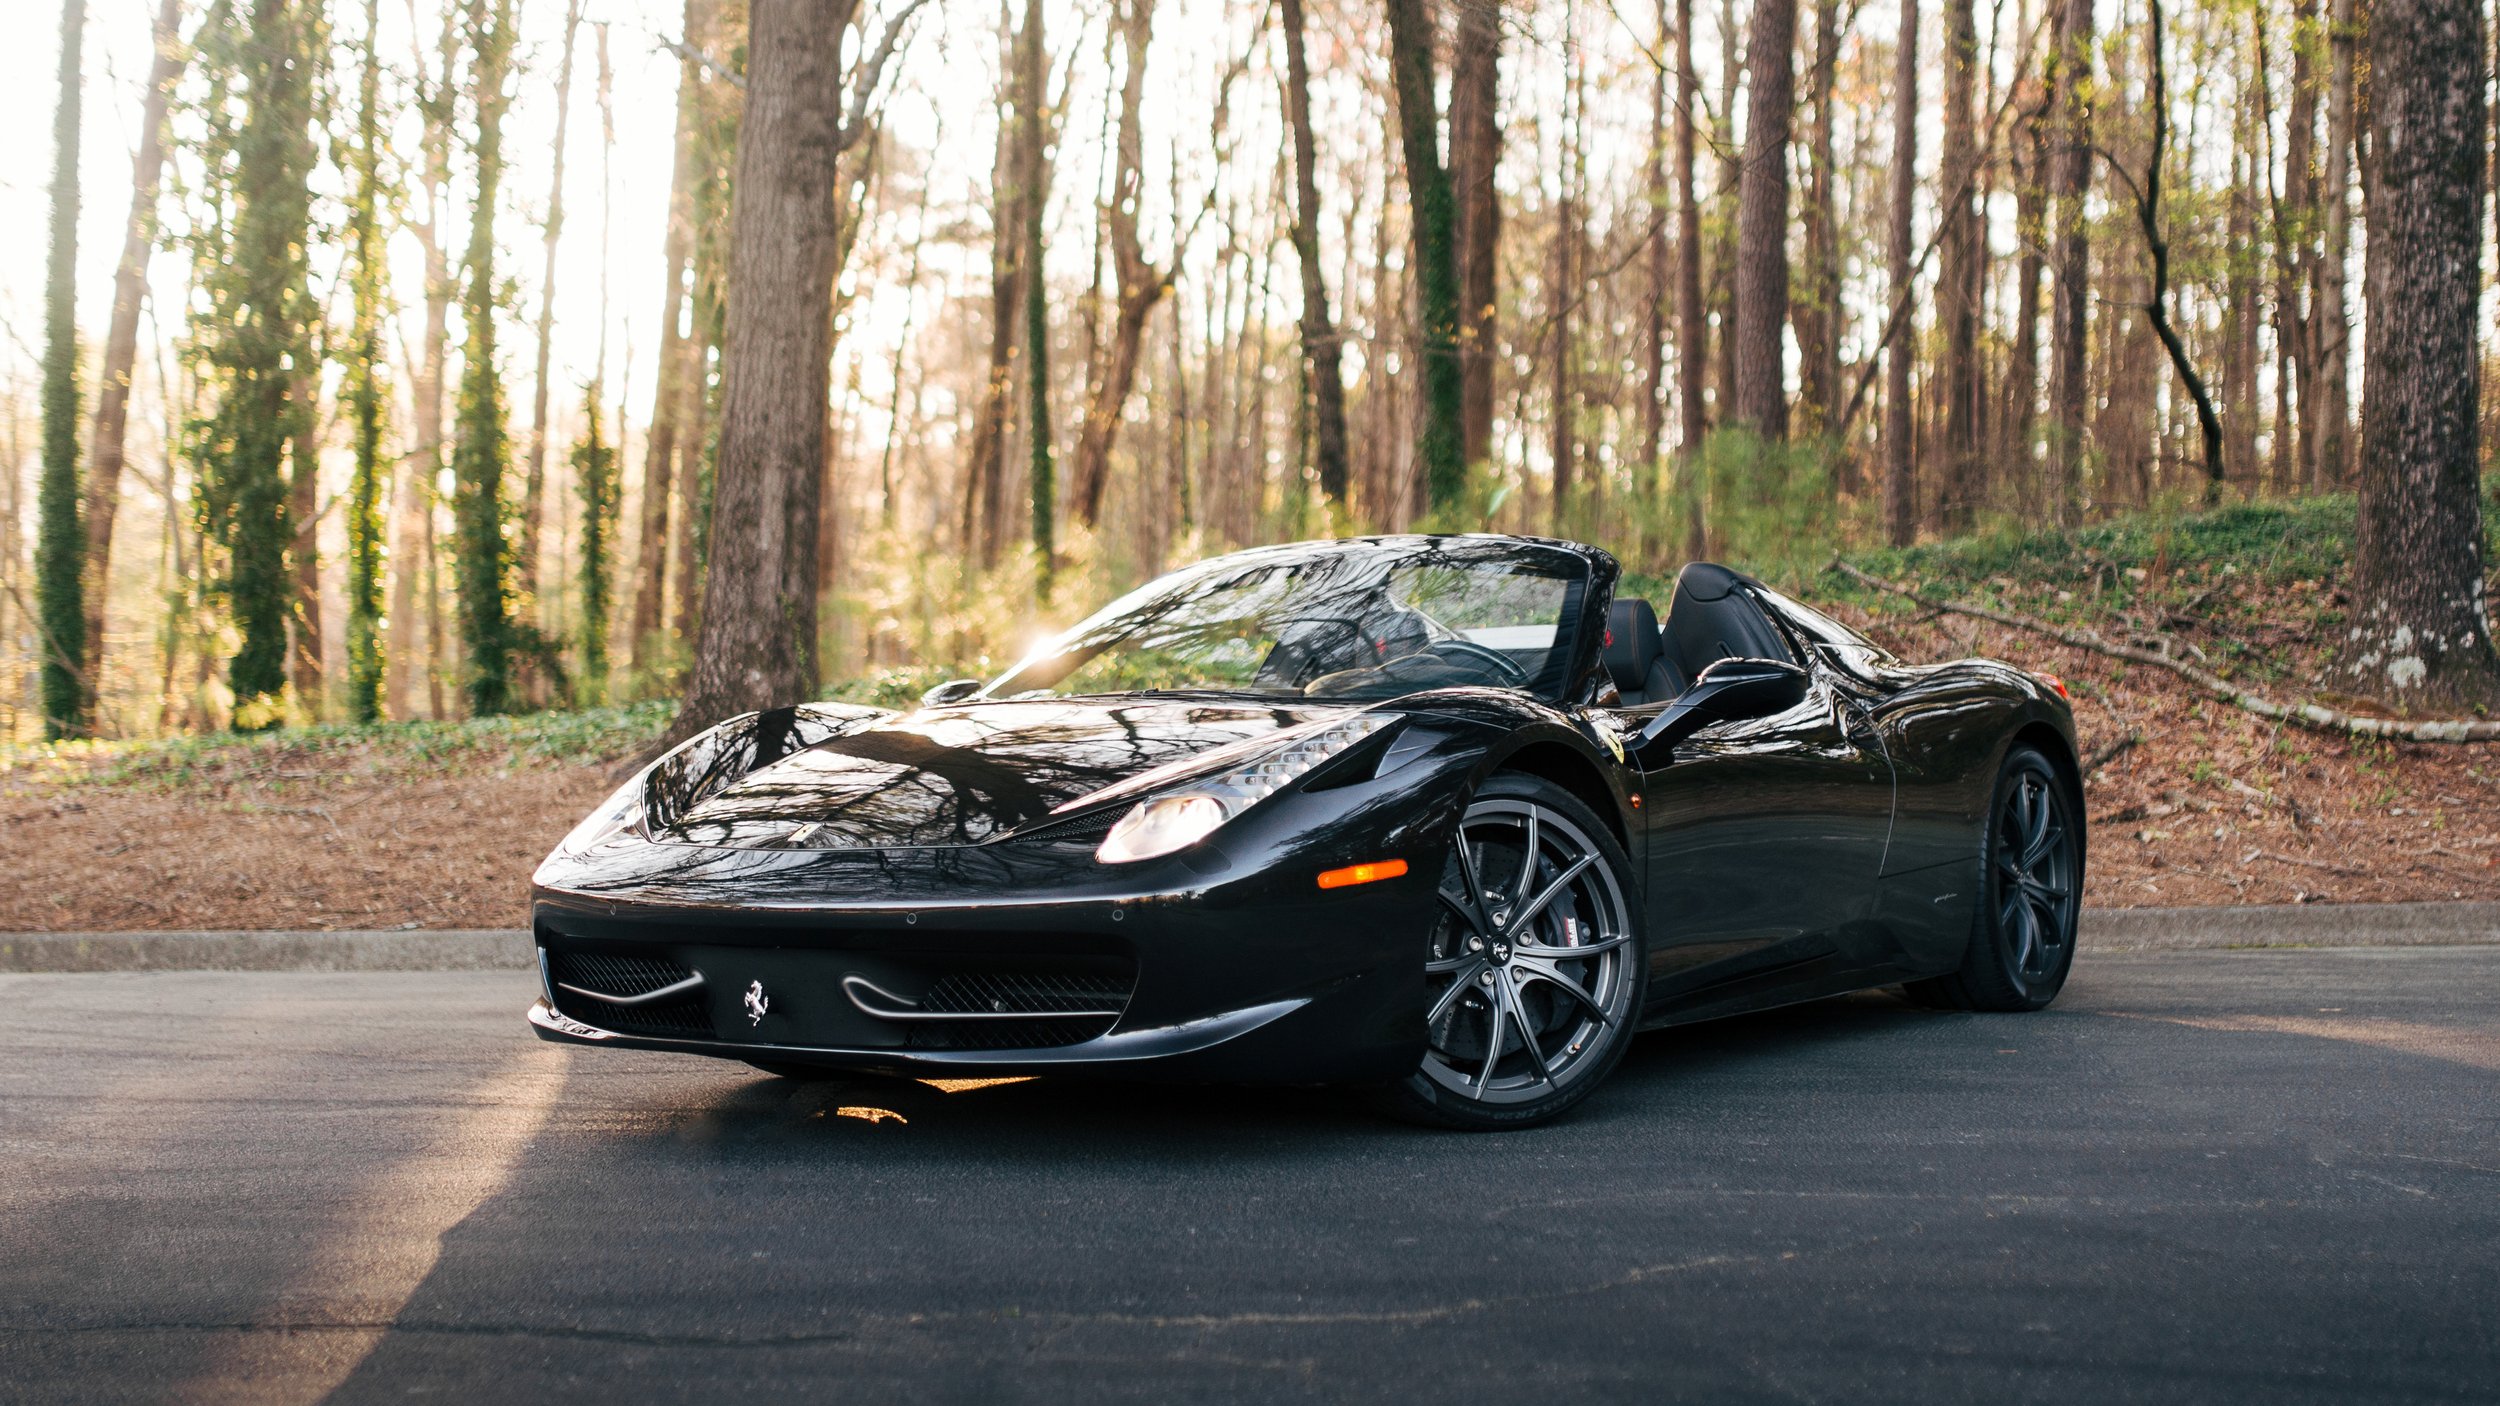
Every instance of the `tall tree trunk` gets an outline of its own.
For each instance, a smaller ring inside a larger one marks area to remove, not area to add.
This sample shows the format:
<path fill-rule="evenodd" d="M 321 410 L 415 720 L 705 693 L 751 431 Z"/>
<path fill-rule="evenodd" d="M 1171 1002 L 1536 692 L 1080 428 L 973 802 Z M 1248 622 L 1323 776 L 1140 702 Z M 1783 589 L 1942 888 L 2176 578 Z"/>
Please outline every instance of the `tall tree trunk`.
<path fill-rule="evenodd" d="M 2088 324 L 2090 309 L 2089 196 L 2094 159 L 2093 108 L 2094 0 L 2055 0 L 2060 6 L 2055 24 L 2057 111 L 2051 158 L 2051 217 L 2054 223 L 2054 290 L 2051 320 L 2051 395 L 2053 422 L 2048 497 L 2053 522 L 2071 523 L 2079 503 L 2085 438 L 2090 409 Z"/>
<path fill-rule="evenodd" d="M 153 31 L 154 53 L 134 155 L 132 193 L 122 253 L 116 270 L 112 308 L 99 384 L 82 513 L 85 555 L 82 582 L 83 646 L 80 656 L 86 684 L 83 713 L 92 719 L 95 709 L 94 685 L 101 675 L 105 653 L 104 612 L 108 590 L 113 528 L 118 507 L 126 422 L 148 263 L 155 244 L 168 108 L 188 54 L 178 34 L 183 0 L 162 0 Z"/>
<path fill-rule="evenodd" d="M 1678 450 L 1686 507 L 1683 550 L 1686 561 L 1701 559 L 1707 553 L 1707 510 L 1701 450 L 1707 431 L 1708 316 L 1702 289 L 1702 234 L 1696 182 L 1696 109 L 1700 96 L 1693 51 L 1693 0 L 1675 0 L 1677 85 L 1673 159 L 1676 194 L 1676 287 L 1680 430 Z"/>
<path fill-rule="evenodd" d="M 1005 449 L 1014 411 L 1011 398 L 1021 302 L 1023 223 L 1018 174 L 1020 155 L 1014 111 L 1021 69 L 1021 50 L 1003 0 L 1001 71 L 996 103 L 998 118 L 992 182 L 991 319 L 989 353 L 967 460 L 962 529 L 965 553 L 975 557 L 984 570 L 995 566 L 1004 541 Z"/>
<path fill-rule="evenodd" d="M 1331 312 L 1320 255 L 1318 194 L 1315 145 L 1310 111 L 1303 0 L 1281 0 L 1287 65 L 1285 99 L 1295 162 L 1295 202 L 1292 235 L 1298 259 L 1302 297 L 1300 335 L 1311 387 L 1317 474 L 1323 494 L 1341 509 L 1348 505 L 1348 448 L 1340 337 Z"/>
<path fill-rule="evenodd" d="M 1645 261 L 1648 278 L 1642 328 L 1643 395 L 1640 449 L 1633 480 L 1636 493 L 1665 488 L 1663 455 L 1668 397 L 1667 384 L 1668 310 L 1674 294 L 1673 250 L 1669 234 L 1673 196 L 1669 174 L 1669 113 L 1672 104 L 1670 58 L 1672 16 L 1668 0 L 1658 0 L 1658 32 L 1645 197 L 1650 223 L 1645 239 Z"/>
<path fill-rule="evenodd" d="M 1717 28 L 1720 41 L 1718 106 L 1715 114 L 1713 143 L 1718 155 L 1716 183 L 1712 192 L 1713 226 L 1707 278 L 1711 303 L 1719 318 L 1716 376 L 1716 401 L 1722 423 L 1737 420 L 1737 356 L 1741 345 L 1737 330 L 1741 310 L 1735 295 L 1739 240 L 1740 187 L 1745 161 L 1736 116 L 1745 67 L 1738 0 L 1720 0 Z"/>
<path fill-rule="evenodd" d="M 1462 429 L 1463 378 L 1458 359 L 1459 290 L 1455 253 L 1455 212 L 1451 178 L 1441 156 L 1435 74 L 1433 28 L 1423 0 L 1385 0 L 1390 32 L 1392 76 L 1406 177 L 1417 313 L 1416 339 L 1423 384 L 1416 424 L 1416 452 L 1422 464 L 1427 506 L 1437 512 L 1455 508 L 1464 494 L 1467 480 Z"/>
<path fill-rule="evenodd" d="M 1815 0 L 1815 39 L 1807 99 L 1811 117 L 1808 166 L 1808 187 L 1802 221 L 1805 253 L 1804 288 L 1792 312 L 1800 357 L 1800 403 L 1810 433 L 1820 436 L 1833 430 L 1839 409 L 1840 381 L 1839 341 L 1842 328 L 1836 152 L 1836 85 L 1843 24 L 1843 0 Z"/>
<path fill-rule="evenodd" d="M 443 394 L 446 378 L 448 318 L 453 286 L 445 244 L 444 203 L 449 183 L 457 8 L 446 4 L 437 45 L 438 72 L 431 70 L 421 45 L 412 57 L 417 82 L 414 103 L 421 114 L 419 200 L 426 217 L 412 224 L 424 257 L 424 336 L 409 398 L 415 421 L 396 487 L 391 558 L 395 565 L 386 650 L 385 703 L 392 718 L 405 720 L 415 716 L 414 689 L 421 679 L 427 686 L 429 716 L 442 717 L 438 639 L 431 623 L 439 608 L 433 596 L 432 520 L 443 466 Z"/>
<path fill-rule="evenodd" d="M 318 417 L 319 391 L 318 354 L 305 357 L 293 381 L 293 394 L 299 405 L 289 450 L 289 563 L 291 575 L 289 678 L 297 707 L 313 721 L 320 721 L 324 711 L 324 647 L 320 589 L 319 544 L 319 453 L 321 438 Z M 309 327 L 302 341 L 309 349 L 312 339 Z"/>
<path fill-rule="evenodd" d="M 577 32 L 582 16 L 582 0 L 569 0 L 556 87 L 556 109 L 551 176 L 543 237 L 543 258 L 539 308 L 536 325 L 532 432 L 515 566 L 518 591 L 533 603 L 539 592 L 539 555 L 544 507 L 550 396 L 549 376 L 558 249 L 564 217 L 563 196 L 570 93 Z"/>
<path fill-rule="evenodd" d="M 684 379 L 693 340 L 681 333 L 694 235 L 694 154 L 704 77 L 700 59 L 710 16 L 710 0 L 685 0 L 669 215 L 663 254 L 666 271 L 651 418 L 645 441 L 635 595 L 629 634 L 629 658 L 633 668 L 641 669 L 655 657 L 666 601 L 668 546 Z"/>
<path fill-rule="evenodd" d="M 2317 398 L 2307 417 L 2314 439 L 2311 488 L 2322 491 L 2351 481 L 2350 314 L 2347 305 L 2347 271 L 2351 242 L 2351 177 L 2357 130 L 2356 47 L 2359 41 L 2358 0 L 2328 0 L 2330 61 L 2325 142 L 2321 157 L 2319 197 L 2323 212 L 2324 245 L 2317 260 L 2314 316 Z"/>
<path fill-rule="evenodd" d="M 1557 199 L 1553 236 L 1551 284 L 1553 346 L 1549 362 L 1551 403 L 1551 489 L 1550 520 L 1555 536 L 1568 535 L 1568 512 L 1573 494 L 1579 407 L 1574 362 L 1577 350 L 1573 315 L 1579 303 L 1581 220 L 1579 186 L 1583 171 L 1580 143 L 1580 58 L 1574 6 L 1566 5 L 1564 51 L 1566 75 L 1558 144 Z"/>
<path fill-rule="evenodd" d="M 37 567 L 38 629 L 41 642 L 41 698 L 47 739 L 83 737 L 92 725 L 85 702 L 91 694 L 83 661 L 86 610 L 82 598 L 77 429 L 79 398 L 74 288 L 80 192 L 78 173 L 85 0 L 65 0 L 62 11 L 45 303 L 46 326 L 43 365 L 43 452 L 38 511 Z"/>
<path fill-rule="evenodd" d="M 2277 249 L 2275 326 L 2279 360 L 2291 374 L 2278 376 L 2273 478 L 2278 491 L 2304 487 L 2312 480 L 2317 449 L 2317 321 L 2314 299 L 2320 232 L 2319 185 L 2316 167 L 2316 134 L 2321 92 L 2319 56 L 2322 42 L 2318 0 L 2295 0 L 2290 35 L 2291 87 L 2283 152 L 2283 203 L 2275 210 L 2270 233 Z M 2265 33 L 2266 13 L 2261 7 L 2254 18 L 2261 43 Z M 2271 130 L 2271 113 L 2267 113 L 2264 130 Z"/>
<path fill-rule="evenodd" d="M 2146 315 L 2196 412 L 2202 444 L 2205 475 L 2204 502 L 2216 504 L 2225 475 L 2222 427 L 2210 394 L 2169 315 L 2170 252 L 2160 207 L 2169 124 L 2166 78 L 2166 40 L 2162 0 L 2149 0 L 2147 31 L 2148 68 L 2147 103 L 2152 129 L 2144 176 L 2135 189 L 2137 217 L 2150 255 L 2151 288 Z"/>
<path fill-rule="evenodd" d="M 2456 710 L 2500 703 L 2500 658 L 2495 658 L 2485 604 L 2484 534 L 2479 497 L 2478 316 L 2482 187 L 2486 168 L 2482 17 L 2476 0 L 2372 0 L 2368 29 L 2369 129 L 2375 186 L 2366 258 L 2370 268 L 2358 528 L 2352 587 L 2356 603 L 2338 664 L 2349 689 L 2401 706 Z"/>
<path fill-rule="evenodd" d="M 1973 0 L 1945 0 L 1943 133 L 1938 174 L 1940 207 L 1939 269 L 1935 302 L 1943 334 L 1941 385 L 1945 414 L 1936 510 L 1937 524 L 1948 533 L 1968 526 L 1982 496 L 1978 338 L 1982 228 L 1974 199 L 1979 160 L 1974 125 L 1974 98 L 1978 59 Z"/>
<path fill-rule="evenodd" d="M 2259 331 L 2264 315 L 2257 275 L 2256 188 L 2260 173 L 2253 95 L 2245 93 L 2233 104 L 2233 178 L 2225 216 L 2226 292 L 2222 331 L 2225 342 L 2222 411 L 2226 434 L 2225 461 L 2227 470 L 2238 473 L 2252 492 L 2263 477 L 2257 462 Z"/>
<path fill-rule="evenodd" d="M 383 543 L 382 497 L 390 477 L 381 453 L 385 400 L 380 378 L 382 302 L 387 270 L 379 218 L 381 150 L 379 0 L 366 0 L 353 160 L 354 187 L 348 231 L 352 311 L 346 390 L 353 414 L 355 462 L 347 506 L 347 700 L 351 721 L 370 724 L 382 718 L 384 671 L 382 603 Z"/>
<path fill-rule="evenodd" d="M 205 276 L 217 311 L 206 321 L 217 344 L 208 359 L 222 383 L 214 429 L 204 434 L 199 477 L 204 513 L 227 558 L 222 588 L 242 639 L 228 670 L 237 729 L 255 729 L 284 723 L 278 701 L 288 680 L 289 548 L 297 526 L 290 519 L 284 460 L 309 407 L 302 395 L 312 351 L 304 331 L 309 213 L 307 185 L 315 154 L 310 134 L 317 12 L 290 0 L 258 0 L 248 18 L 229 10 L 221 23 L 237 27 L 238 86 L 249 95 L 241 132 L 234 138 L 232 236 L 219 265 Z"/>
<path fill-rule="evenodd" d="M 1893 140 L 1890 156 L 1890 195 L 1887 250 L 1889 300 L 1910 316 L 1908 292 L 1912 281 L 1918 118 L 1918 0 L 1902 0 L 1896 55 Z M 1905 329 L 1893 334 L 1883 352 L 1886 360 L 1884 517 L 1888 539 L 1896 546 L 1908 546 L 1916 536 L 1915 409 L 1911 394 L 1912 337 Z"/>
<path fill-rule="evenodd" d="M 1056 473 L 1051 420 L 1046 282 L 1042 259 L 1048 180 L 1047 62 L 1041 0 L 1027 0 L 1020 51 L 1017 116 L 1020 157 L 1024 254 L 1024 346 L 1028 464 L 1027 483 L 1031 509 L 1030 544 L 1035 557 L 1037 594 L 1045 603 L 1050 598 L 1055 574 Z"/>
<path fill-rule="evenodd" d="M 681 738 L 735 713 L 804 701 L 817 689 L 817 555 L 832 337 L 832 281 L 838 234 L 833 201 L 841 128 L 840 58 L 852 0 L 756 0 L 750 11 L 749 63 L 734 190 L 715 534 L 688 694 L 670 734 Z"/>
<path fill-rule="evenodd" d="M 1169 277 L 1145 260 L 1139 233 L 1139 209 L 1142 198 L 1142 106 L 1154 0 L 1124 0 L 1117 15 L 1125 68 L 1120 104 L 1112 195 L 1107 220 L 1115 280 L 1116 308 L 1110 344 L 1099 378 L 1091 388 L 1074 467 L 1074 511 L 1089 530 L 1098 522 L 1112 452 L 1133 386 L 1147 320 L 1169 286 Z M 1305 267 L 1315 266 L 1315 251 Z"/>
<path fill-rule="evenodd" d="M 672 526 L 674 571 L 669 582 L 671 596 L 670 627 L 680 639 L 691 641 L 697 629 L 709 514 L 712 508 L 714 459 L 711 423 L 716 343 L 718 270 L 700 251 L 694 261 L 691 335 L 686 341 L 680 363 L 683 376 L 678 392 L 680 412 L 676 507 Z"/>
<path fill-rule="evenodd" d="M 1495 179 L 1501 141 L 1498 107 L 1500 44 L 1500 0 L 1456 0 L 1450 100 L 1450 178 L 1457 207 L 1455 243 L 1459 297 L 1458 342 L 1461 373 L 1461 455 L 1470 468 L 1489 462 L 1493 419 L 1500 205 Z"/>
<path fill-rule="evenodd" d="M 2046 268 L 2048 159 L 2047 114 L 2055 99 L 2049 81 L 2055 72 L 2052 60 L 2032 82 L 2034 91 L 2016 100 L 2025 107 L 2018 131 L 2016 221 L 2018 247 L 2013 342 L 2004 389 L 1999 433 L 2000 455 L 2007 468 L 2018 474 L 2018 496 L 2026 510 L 2036 511 L 2043 505 L 2033 449 L 2041 381 L 2040 319 L 2042 310 L 2041 285 Z"/>
<path fill-rule="evenodd" d="M 464 341 L 453 463 L 456 579 L 465 659 L 464 686 L 473 716 L 506 713 L 519 704 L 511 669 L 513 645 L 509 608 L 510 554 L 503 523 L 508 447 L 503 386 L 497 361 L 497 310 L 493 226 L 502 175 L 501 123 L 508 106 L 514 0 L 469 0 L 466 20 L 473 57 L 473 126 L 474 206 L 465 263 L 467 284 L 463 299 Z"/>
<path fill-rule="evenodd" d="M 1784 439 L 1787 432 L 1784 337 L 1788 322 L 1788 146 L 1793 115 L 1795 0 L 1755 0 L 1747 45 L 1749 85 L 1743 173 L 1740 178 L 1735 295 L 1736 379 L 1732 418 L 1768 440 Z"/>

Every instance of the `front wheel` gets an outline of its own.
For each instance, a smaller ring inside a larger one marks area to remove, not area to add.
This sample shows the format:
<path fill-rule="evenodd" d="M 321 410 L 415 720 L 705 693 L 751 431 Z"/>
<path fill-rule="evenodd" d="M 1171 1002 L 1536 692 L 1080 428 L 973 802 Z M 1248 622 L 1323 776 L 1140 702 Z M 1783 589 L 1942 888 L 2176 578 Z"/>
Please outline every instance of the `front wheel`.
<path fill-rule="evenodd" d="M 1419 1070 L 1387 1091 L 1390 1111 L 1414 1121 L 1475 1131 L 1523 1127 L 1549 1120 L 1588 1095 L 1620 1059 L 1632 1036 L 1646 982 L 1646 953 L 1634 904 L 1629 859 L 1604 822 L 1574 795 L 1541 778 L 1506 773 L 1488 782 L 1466 810 L 1441 877 L 1434 920 L 1425 954 L 1427 1049 Z"/>
<path fill-rule="evenodd" d="M 1908 995 L 1926 1005 L 1949 1009 L 2006 1012 L 2038 1010 L 2049 1005 L 2060 991 L 2073 963 L 2083 876 L 2083 833 L 2079 808 L 2059 772 L 2038 748 L 2019 744 L 2009 752 L 1998 779 L 1983 840 L 1985 870 L 1973 932 L 1960 970 L 1907 986 Z"/>

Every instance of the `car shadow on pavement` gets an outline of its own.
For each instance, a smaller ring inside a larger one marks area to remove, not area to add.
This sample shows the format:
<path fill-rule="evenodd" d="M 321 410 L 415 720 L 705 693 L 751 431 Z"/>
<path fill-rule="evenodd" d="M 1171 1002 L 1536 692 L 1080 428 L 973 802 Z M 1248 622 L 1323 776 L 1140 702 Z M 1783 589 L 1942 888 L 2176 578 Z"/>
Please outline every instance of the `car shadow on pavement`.
<path fill-rule="evenodd" d="M 827 1138 L 889 1138 L 929 1151 L 942 1144 L 969 1156 L 997 1147 L 1077 1159 L 1198 1149 L 1238 1157 L 1291 1159 L 1324 1143 L 1450 1136 L 1385 1117 L 1360 1090 L 1053 1078 L 922 1080 L 866 1075 L 795 1080 L 725 1065 L 718 1079 L 671 1079 L 643 1088 L 609 1075 L 610 1056 L 593 1056 L 575 1063 L 574 1078 L 594 1080 L 604 1097 L 639 1106 L 619 1129 L 642 1128 L 672 1141 L 739 1145 L 753 1156 L 778 1147 L 805 1157 Z M 1688 1094 L 1724 1097 L 1724 1085 L 1767 1065 L 1830 1059 L 1836 1049 L 1857 1049 L 1933 1028 L 1942 1018 L 1884 993 L 1860 993 L 1640 1035 L 1604 1086 L 1560 1120 L 1558 1126 L 1671 1115 Z"/>

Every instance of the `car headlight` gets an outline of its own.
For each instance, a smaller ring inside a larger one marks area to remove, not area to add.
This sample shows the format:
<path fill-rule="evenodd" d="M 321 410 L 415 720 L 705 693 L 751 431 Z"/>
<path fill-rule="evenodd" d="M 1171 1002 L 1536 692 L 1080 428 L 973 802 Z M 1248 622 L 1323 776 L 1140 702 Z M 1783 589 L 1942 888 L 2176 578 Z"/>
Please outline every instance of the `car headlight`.
<path fill-rule="evenodd" d="M 1096 858 L 1102 863 L 1128 863 L 1159 857 L 1199 842 L 1219 826 L 1395 720 L 1390 715 L 1362 714 L 1303 734 L 1285 746 L 1224 771 L 1202 778 L 1175 792 L 1142 800 L 1119 819 L 1099 847 Z"/>

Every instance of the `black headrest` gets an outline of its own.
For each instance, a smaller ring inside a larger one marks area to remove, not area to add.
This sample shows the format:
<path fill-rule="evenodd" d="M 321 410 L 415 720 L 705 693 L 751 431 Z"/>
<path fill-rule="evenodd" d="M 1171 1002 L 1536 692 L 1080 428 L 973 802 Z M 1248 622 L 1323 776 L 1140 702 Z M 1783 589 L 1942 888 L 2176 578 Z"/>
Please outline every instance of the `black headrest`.
<path fill-rule="evenodd" d="M 1690 562 L 1678 571 L 1674 588 L 1675 596 L 1710 602 L 1718 601 L 1748 582 L 1748 578 L 1726 567 L 1711 562 Z"/>
<path fill-rule="evenodd" d="M 1660 630 L 1651 603 L 1639 598 L 1621 598 L 1610 603 L 1603 653 L 1605 664 L 1618 689 L 1629 692 L 1644 690 L 1652 664 L 1661 652 Z"/>
<path fill-rule="evenodd" d="M 1667 619 L 1663 646 L 1671 661 L 1689 679 L 1712 663 L 1726 657 L 1786 659 L 1789 651 L 1777 631 L 1750 595 L 1741 589 L 1749 579 L 1716 564 L 1695 561 L 1680 570 Z"/>

